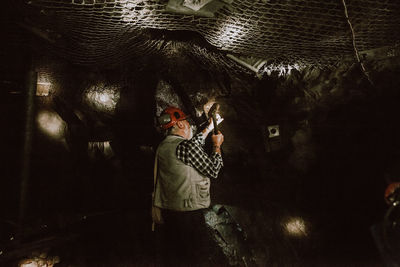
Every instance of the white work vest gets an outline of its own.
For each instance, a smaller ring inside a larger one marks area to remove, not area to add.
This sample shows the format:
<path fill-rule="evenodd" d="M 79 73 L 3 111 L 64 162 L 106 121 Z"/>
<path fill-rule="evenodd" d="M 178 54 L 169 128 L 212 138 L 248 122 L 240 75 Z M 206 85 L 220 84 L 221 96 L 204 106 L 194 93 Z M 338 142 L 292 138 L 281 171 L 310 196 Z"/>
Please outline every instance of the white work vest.
<path fill-rule="evenodd" d="M 157 173 L 154 200 L 154 206 L 164 209 L 179 211 L 190 211 L 210 207 L 210 179 L 200 173 L 194 168 L 185 164 L 177 158 L 176 152 L 178 144 L 184 140 L 183 138 L 179 136 L 169 135 L 162 141 L 157 150 L 156 157 L 158 157 L 156 161 L 157 167 Z"/>

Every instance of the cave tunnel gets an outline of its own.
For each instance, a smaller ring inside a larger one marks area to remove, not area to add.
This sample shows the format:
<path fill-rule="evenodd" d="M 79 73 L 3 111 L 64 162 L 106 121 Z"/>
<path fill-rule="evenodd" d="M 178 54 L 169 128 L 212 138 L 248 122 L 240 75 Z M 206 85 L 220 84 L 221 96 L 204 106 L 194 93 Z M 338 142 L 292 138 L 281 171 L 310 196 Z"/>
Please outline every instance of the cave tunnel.
<path fill-rule="evenodd" d="M 218 126 L 224 137 L 222 149 L 223 166 L 216 179 L 211 180 L 211 205 L 203 213 L 210 240 L 209 266 L 400 266 L 399 192 L 400 168 L 400 2 L 363 0 L 159 0 L 10 0 L 1 2 L 0 91 L 2 157 L 0 168 L 0 266 L 163 266 L 161 226 L 152 231 L 151 209 L 156 148 L 164 138 L 157 119 L 165 108 L 173 105 L 192 117 L 194 131 L 200 131 L 209 119 L 208 108 L 218 102 L 223 120 Z M 210 154 L 211 142 L 207 137 L 205 148 Z"/>

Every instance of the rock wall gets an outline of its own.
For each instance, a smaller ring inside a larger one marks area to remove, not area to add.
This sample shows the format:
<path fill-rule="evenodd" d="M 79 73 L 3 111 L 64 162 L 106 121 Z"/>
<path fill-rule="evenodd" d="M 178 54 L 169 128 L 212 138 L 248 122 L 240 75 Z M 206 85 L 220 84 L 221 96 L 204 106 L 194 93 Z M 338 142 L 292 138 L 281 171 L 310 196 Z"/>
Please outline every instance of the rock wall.
<path fill-rule="evenodd" d="M 221 106 L 221 114 L 225 119 L 220 126 L 225 138 L 223 147 L 224 167 L 218 179 L 212 182 L 212 197 L 214 206 L 207 215 L 216 240 L 232 265 L 284 266 L 294 263 L 316 263 L 338 256 L 329 252 L 339 246 L 352 252 L 354 262 L 361 265 L 363 253 L 376 253 L 367 228 L 382 219 L 384 209 L 383 194 L 387 182 L 399 180 L 400 147 L 398 118 L 399 110 L 400 61 L 397 52 L 391 54 L 375 52 L 367 54 L 365 64 L 374 85 L 371 85 L 353 59 L 344 59 L 336 68 L 324 69 L 310 67 L 281 76 L 277 71 L 259 80 L 248 75 L 228 72 L 202 65 L 186 53 L 182 43 L 156 61 L 148 60 L 147 65 L 128 64 L 111 69 L 90 69 L 62 63 L 42 63 L 52 70 L 54 89 L 48 97 L 37 97 L 37 115 L 45 114 L 46 126 L 60 121 L 57 127 L 46 129 L 63 133 L 55 139 L 42 131 L 39 124 L 35 138 L 30 197 L 30 216 L 33 224 L 40 224 L 44 221 L 61 228 L 69 221 L 69 214 L 86 213 L 93 210 L 116 209 L 130 210 L 135 229 L 145 229 L 149 222 L 148 209 L 152 189 L 153 153 L 158 141 L 162 138 L 155 126 L 154 116 L 165 106 L 175 104 L 200 118 L 205 103 L 216 100 Z M 101 92 L 116 92 L 116 94 L 95 94 L 94 99 L 101 105 L 89 104 L 88 92 L 95 86 L 101 87 Z M 13 207 L 17 206 L 18 185 L 13 185 L 13 190 L 2 196 L 5 201 L 15 198 Z M 106 145 L 114 151 L 110 157 L 103 154 Z M 5 147 L 6 154 L 14 149 L 9 145 Z M 340 260 L 346 259 L 345 253 L 340 252 Z M 10 103 L 2 109 L 12 110 Z M 18 152 L 12 152 L 13 158 L 18 158 Z M 133 230 L 131 234 L 136 236 L 138 230 Z M 106 110 L 96 110 L 104 105 Z M 22 98 L 17 101 L 23 107 Z"/>
<path fill-rule="evenodd" d="M 361 264 L 364 251 L 374 251 L 368 228 L 383 219 L 384 206 L 383 195 L 387 182 L 400 180 L 398 168 L 400 147 L 398 138 L 400 131 L 398 121 L 400 93 L 400 58 L 387 53 L 385 57 L 370 57 L 364 63 L 373 83 L 369 82 L 359 65 L 351 59 L 344 60 L 334 69 L 321 69 L 310 67 L 282 76 L 274 73 L 258 82 L 250 83 L 228 99 L 220 98 L 226 117 L 222 128 L 225 135 L 225 167 L 221 180 L 217 182 L 215 193 L 217 203 L 231 205 L 231 214 L 236 214 L 235 219 L 247 234 L 251 246 L 257 244 L 253 251 L 255 259 L 263 259 L 261 264 L 287 264 L 295 259 L 299 262 L 318 262 L 319 257 L 333 257 L 328 251 L 340 244 L 354 253 L 354 264 Z M 304 236 L 294 236 L 287 232 L 287 218 L 301 218 L 307 230 Z M 280 136 L 271 138 L 267 128 L 272 125 L 279 125 Z"/>

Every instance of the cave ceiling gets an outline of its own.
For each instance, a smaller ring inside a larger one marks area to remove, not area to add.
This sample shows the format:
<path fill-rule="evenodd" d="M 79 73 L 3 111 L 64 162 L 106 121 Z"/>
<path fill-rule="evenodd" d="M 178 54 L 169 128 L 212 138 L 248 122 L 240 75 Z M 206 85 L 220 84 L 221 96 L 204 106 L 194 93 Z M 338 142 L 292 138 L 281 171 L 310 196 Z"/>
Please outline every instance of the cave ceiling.
<path fill-rule="evenodd" d="M 260 59 L 266 64 L 300 64 L 327 65 L 332 64 L 345 56 L 352 56 L 354 52 L 351 29 L 345 15 L 346 7 L 354 32 L 355 43 L 360 52 L 381 47 L 398 45 L 400 38 L 400 2 L 388 0 L 379 1 L 365 0 L 328 0 L 324 1 L 310 0 L 306 1 L 296 0 L 215 0 L 214 5 L 204 12 L 204 8 L 197 12 L 182 8 L 183 1 L 95 0 L 31 0 L 29 1 L 15 1 L 9 5 L 12 16 L 11 22 L 19 28 L 29 32 L 46 43 L 47 48 L 67 58 L 74 63 L 84 65 L 111 64 L 171 50 L 167 40 L 179 38 L 190 44 L 190 52 L 201 58 L 208 57 L 208 63 L 213 63 L 228 67 L 236 64 L 225 54 L 231 54 L 241 57 Z"/>

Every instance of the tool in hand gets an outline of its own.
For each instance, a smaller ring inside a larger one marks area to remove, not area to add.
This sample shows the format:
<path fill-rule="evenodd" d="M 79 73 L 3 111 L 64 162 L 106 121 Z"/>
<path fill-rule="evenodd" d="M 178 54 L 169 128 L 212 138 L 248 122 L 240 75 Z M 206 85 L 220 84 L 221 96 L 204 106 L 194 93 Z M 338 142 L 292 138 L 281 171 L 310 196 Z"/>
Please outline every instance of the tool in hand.
<path fill-rule="evenodd" d="M 217 121 L 218 123 L 217 116 L 218 112 L 219 114 L 220 105 L 218 103 L 214 103 L 212 107 L 210 109 L 208 113 L 210 118 L 211 115 L 213 121 L 214 127 L 214 134 L 218 134 L 218 126 Z"/>

